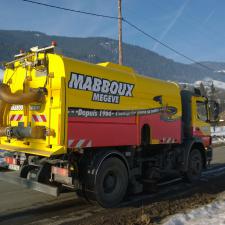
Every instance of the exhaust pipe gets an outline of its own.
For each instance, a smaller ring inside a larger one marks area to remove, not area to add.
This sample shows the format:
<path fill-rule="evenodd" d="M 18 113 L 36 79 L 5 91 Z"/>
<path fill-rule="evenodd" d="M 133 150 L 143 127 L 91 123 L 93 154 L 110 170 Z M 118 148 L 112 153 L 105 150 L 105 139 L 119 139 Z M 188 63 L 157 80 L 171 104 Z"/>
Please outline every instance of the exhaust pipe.
<path fill-rule="evenodd" d="M 0 137 L 3 136 L 15 137 L 20 138 L 28 137 L 37 138 L 43 138 L 45 132 L 43 128 L 33 127 L 35 128 L 27 127 L 28 128 L 22 127 L 9 127 L 7 123 L 7 116 L 10 110 L 10 105 L 13 104 L 22 104 L 22 105 L 31 103 L 36 102 L 42 103 L 44 101 L 44 97 L 47 93 L 47 90 L 43 88 L 33 89 L 31 89 L 29 93 L 12 93 L 10 88 L 9 85 L 5 84 L 0 84 Z"/>

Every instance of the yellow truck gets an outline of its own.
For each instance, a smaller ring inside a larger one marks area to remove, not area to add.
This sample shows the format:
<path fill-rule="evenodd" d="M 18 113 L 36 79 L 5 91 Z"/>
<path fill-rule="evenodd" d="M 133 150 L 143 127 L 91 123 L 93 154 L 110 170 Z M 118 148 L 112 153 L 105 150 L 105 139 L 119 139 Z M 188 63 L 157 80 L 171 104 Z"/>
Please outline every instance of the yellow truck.
<path fill-rule="evenodd" d="M 17 170 L 18 176 L 13 178 L 9 173 L 0 172 L 0 178 L 9 182 L 18 183 L 37 190 L 57 196 L 65 187 L 77 192 L 79 196 L 96 201 L 104 207 L 111 207 L 119 204 L 127 193 L 139 193 L 143 191 L 147 183 L 157 183 L 167 172 L 174 171 L 190 181 L 195 181 L 200 178 L 202 169 L 206 167 L 212 157 L 210 129 L 210 119 L 216 120 L 218 116 L 218 108 L 216 102 L 211 102 L 198 90 L 192 91 L 182 90 L 178 84 L 172 82 L 168 82 L 137 74 L 132 68 L 108 62 L 93 64 L 66 57 L 55 53 L 55 45 L 43 48 L 33 47 L 29 52 L 17 54 L 14 60 L 5 64 L 5 70 L 3 82 L 0 86 L 0 148 L 12 154 L 5 154 L 5 161 L 9 169 Z"/>

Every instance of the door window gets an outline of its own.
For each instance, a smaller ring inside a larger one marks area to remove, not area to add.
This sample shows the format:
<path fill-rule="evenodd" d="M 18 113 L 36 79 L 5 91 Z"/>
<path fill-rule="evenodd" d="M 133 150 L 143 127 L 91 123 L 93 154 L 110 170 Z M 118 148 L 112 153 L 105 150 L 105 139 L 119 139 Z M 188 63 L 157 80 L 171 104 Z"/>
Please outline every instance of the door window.
<path fill-rule="evenodd" d="M 207 113 L 207 109 L 206 104 L 207 103 L 203 102 L 198 101 L 197 104 L 197 115 L 198 119 L 202 120 L 203 121 L 207 121 L 208 118 Z"/>

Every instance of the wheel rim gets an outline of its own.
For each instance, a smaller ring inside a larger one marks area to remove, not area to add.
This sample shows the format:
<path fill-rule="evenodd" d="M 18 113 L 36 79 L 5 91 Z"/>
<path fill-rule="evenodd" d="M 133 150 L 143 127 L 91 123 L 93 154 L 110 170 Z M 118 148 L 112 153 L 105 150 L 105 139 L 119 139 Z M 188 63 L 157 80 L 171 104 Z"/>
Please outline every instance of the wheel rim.
<path fill-rule="evenodd" d="M 199 176 L 200 172 L 201 174 L 202 165 L 201 158 L 199 154 L 195 153 L 196 154 L 193 154 L 191 158 L 190 169 L 192 175 L 195 176 Z"/>
<path fill-rule="evenodd" d="M 105 176 L 103 182 L 103 187 L 104 193 L 108 193 L 107 194 L 111 193 L 115 190 L 117 183 L 117 178 L 116 174 L 112 171 L 109 171 Z"/>

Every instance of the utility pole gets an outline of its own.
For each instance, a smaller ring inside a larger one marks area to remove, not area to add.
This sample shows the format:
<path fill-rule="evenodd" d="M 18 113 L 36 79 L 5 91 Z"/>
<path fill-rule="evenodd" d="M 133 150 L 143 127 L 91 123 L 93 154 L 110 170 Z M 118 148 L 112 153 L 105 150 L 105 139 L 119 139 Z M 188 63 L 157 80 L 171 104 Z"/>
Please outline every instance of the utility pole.
<path fill-rule="evenodd" d="M 123 56 L 122 41 L 122 9 L 121 4 L 122 6 L 121 1 L 123 0 L 118 0 L 118 39 L 119 41 L 118 46 L 119 44 L 118 48 L 119 60 L 119 64 L 122 65 L 123 63 Z"/>

